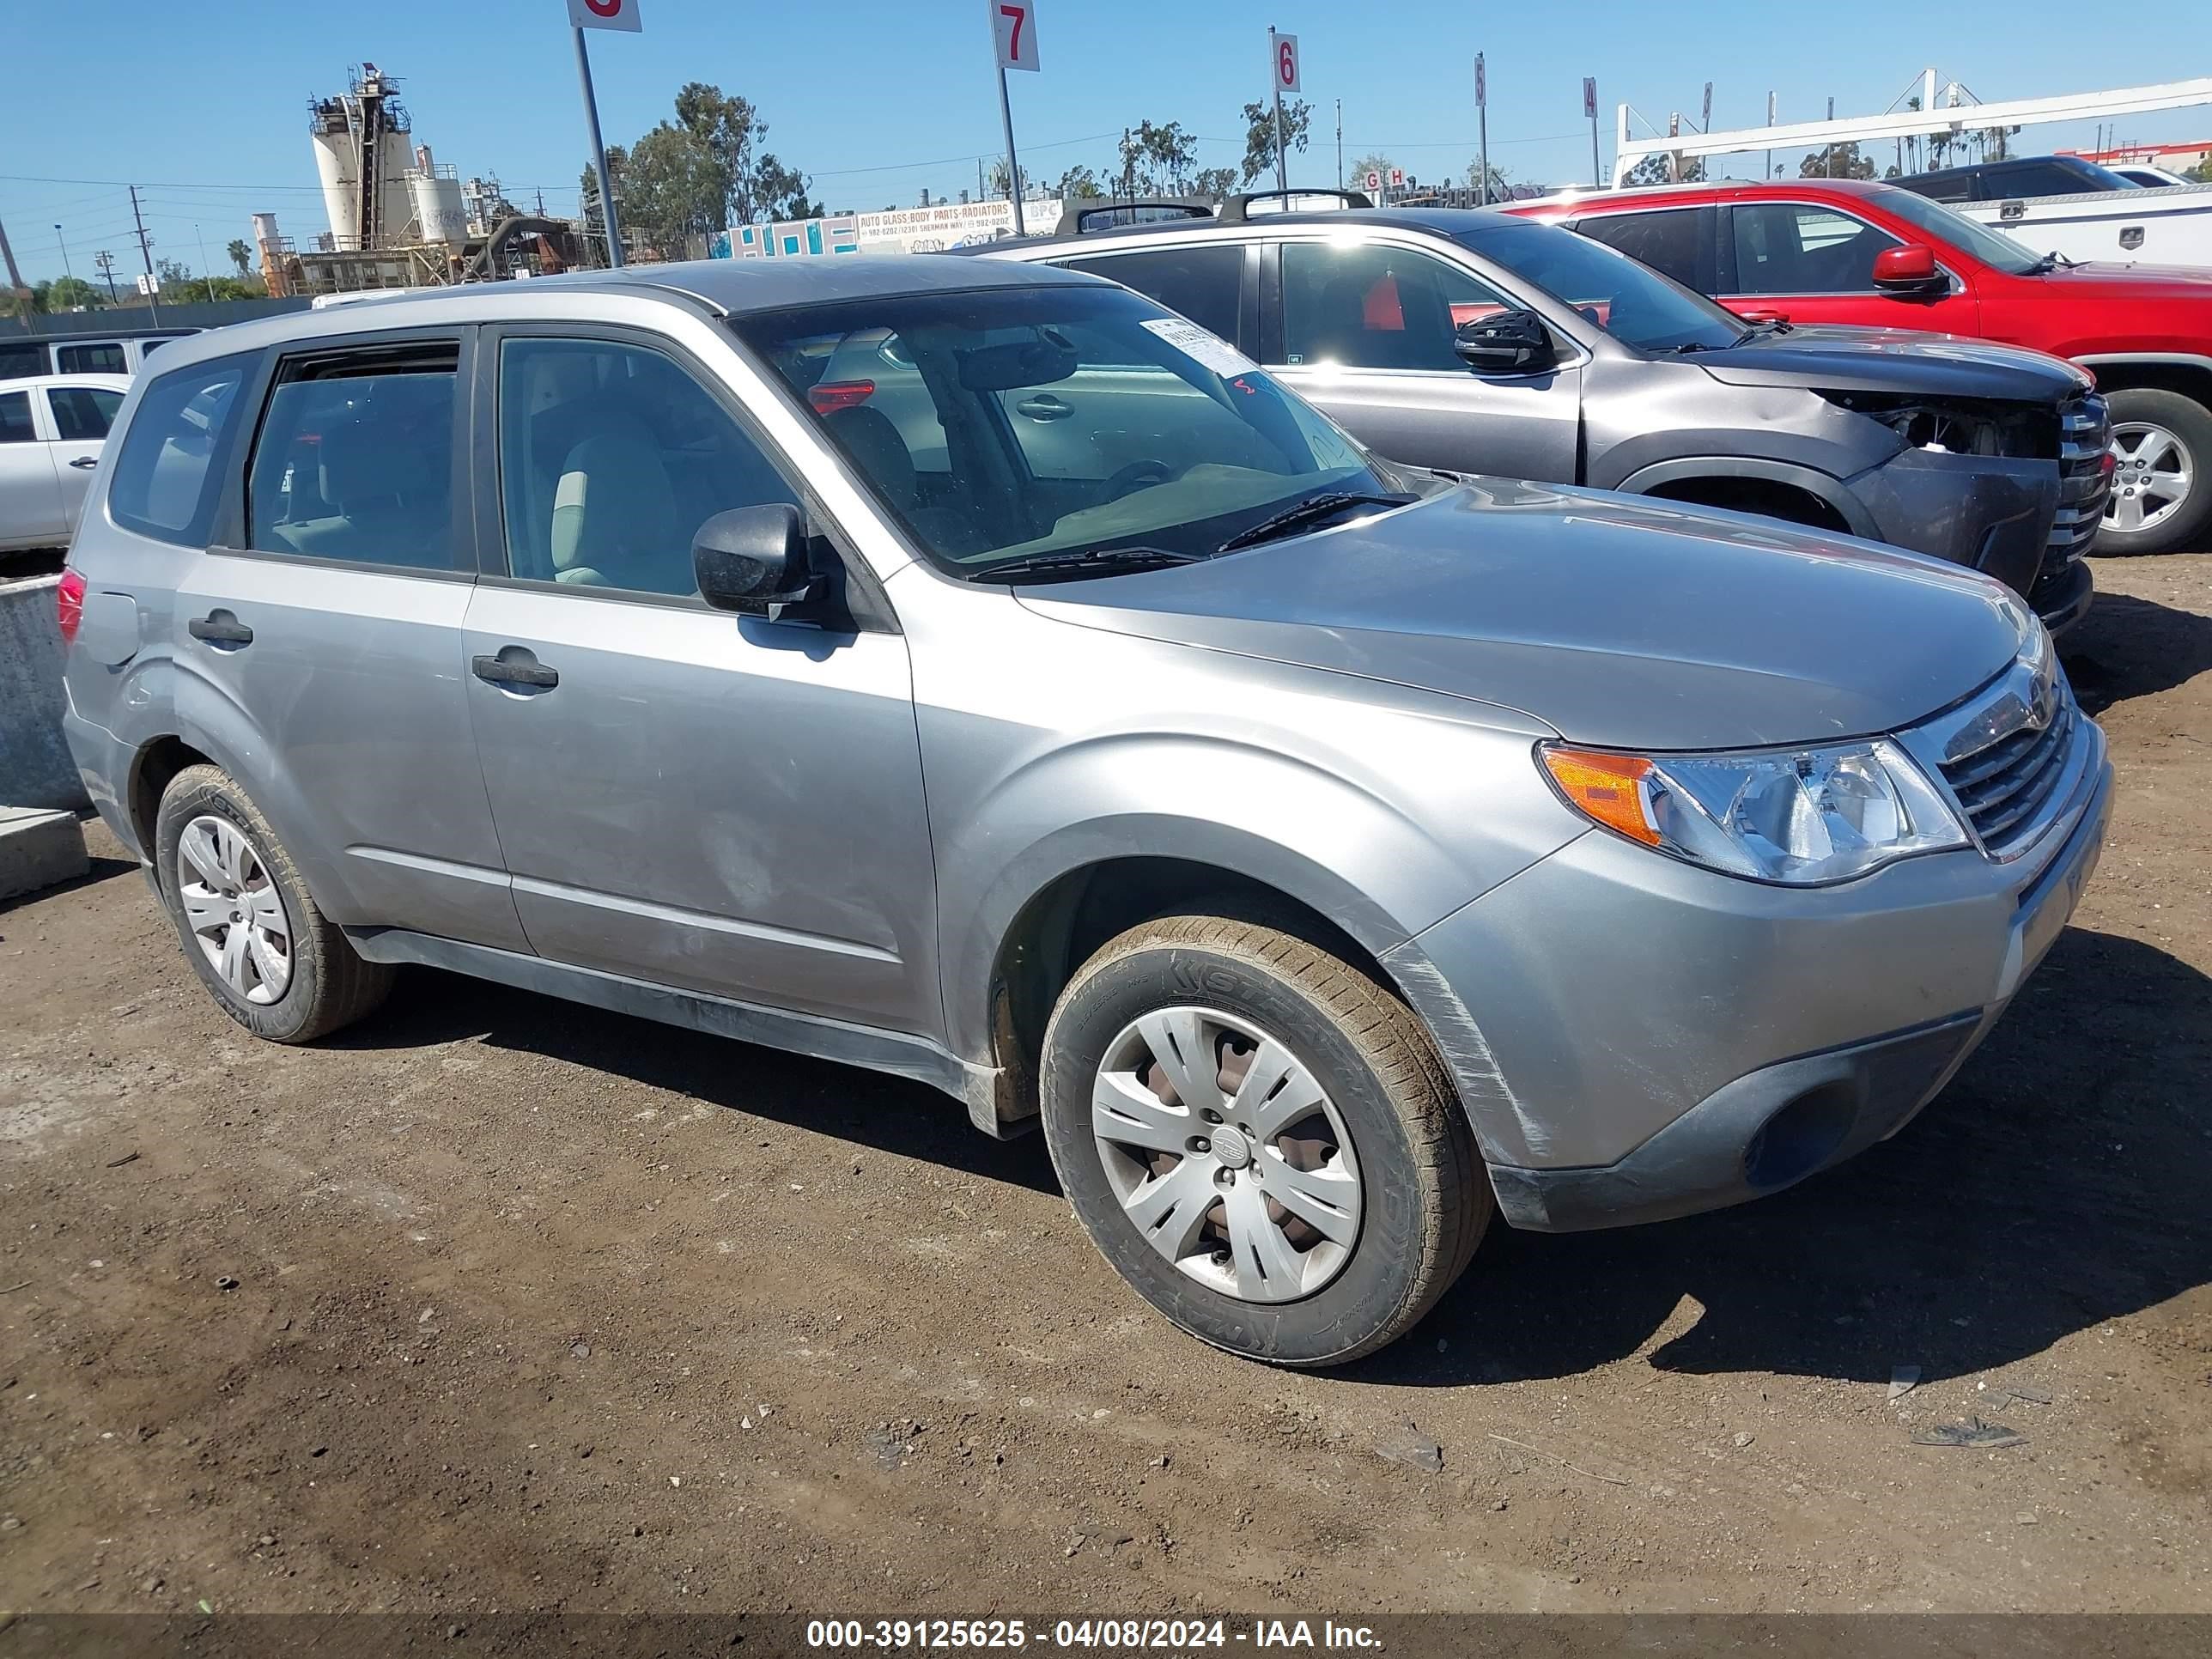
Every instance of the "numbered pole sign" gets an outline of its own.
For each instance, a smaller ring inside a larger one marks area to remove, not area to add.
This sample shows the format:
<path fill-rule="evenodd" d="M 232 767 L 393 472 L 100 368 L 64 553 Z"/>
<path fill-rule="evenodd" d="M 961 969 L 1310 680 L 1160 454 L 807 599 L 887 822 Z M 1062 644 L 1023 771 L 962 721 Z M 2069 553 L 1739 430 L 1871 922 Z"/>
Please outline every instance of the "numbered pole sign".
<path fill-rule="evenodd" d="M 1596 82 L 1595 77 L 1584 77 L 1583 84 L 1583 112 L 1586 118 L 1595 118 L 1597 112 L 1597 102 Z"/>
<path fill-rule="evenodd" d="M 1479 108 L 1486 108 L 1486 73 L 1484 53 L 1478 52 L 1475 60 L 1475 100 Z"/>
<path fill-rule="evenodd" d="M 1297 37 L 1289 34 L 1274 34 L 1271 33 L 1271 47 L 1273 61 L 1274 86 L 1279 94 L 1296 94 L 1302 90 Z"/>
<path fill-rule="evenodd" d="M 988 0 L 991 10 L 1000 69 L 1036 71 L 1040 70 L 1034 5 L 1031 0 Z"/>
<path fill-rule="evenodd" d="M 629 32 L 641 32 L 637 0 L 568 0 L 568 11 L 572 26 L 581 28 L 592 28 Z"/>

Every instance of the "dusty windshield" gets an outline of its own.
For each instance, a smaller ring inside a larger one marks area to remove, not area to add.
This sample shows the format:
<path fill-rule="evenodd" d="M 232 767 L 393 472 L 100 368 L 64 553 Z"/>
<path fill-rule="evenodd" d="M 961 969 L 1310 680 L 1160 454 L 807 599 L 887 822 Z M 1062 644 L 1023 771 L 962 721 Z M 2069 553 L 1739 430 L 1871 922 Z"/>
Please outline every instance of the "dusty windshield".
<path fill-rule="evenodd" d="M 1742 321 L 1723 308 L 1605 244 L 1553 226 L 1515 221 L 1462 233 L 1458 239 L 1472 250 L 1574 307 L 1616 338 L 1638 349 L 1656 353 L 1692 349 L 1718 349 L 1737 343 L 1746 332 Z"/>
<path fill-rule="evenodd" d="M 1306 498 L 1322 493 L 1390 494 L 1404 483 L 1336 427 L 1212 335 L 1123 289 L 1073 284 L 886 296 L 735 320 L 738 333 L 787 384 L 884 505 L 939 564 L 972 578 L 1001 564 L 1093 550 L 1151 550 L 1170 557 L 1212 556 L 1230 538 Z"/>

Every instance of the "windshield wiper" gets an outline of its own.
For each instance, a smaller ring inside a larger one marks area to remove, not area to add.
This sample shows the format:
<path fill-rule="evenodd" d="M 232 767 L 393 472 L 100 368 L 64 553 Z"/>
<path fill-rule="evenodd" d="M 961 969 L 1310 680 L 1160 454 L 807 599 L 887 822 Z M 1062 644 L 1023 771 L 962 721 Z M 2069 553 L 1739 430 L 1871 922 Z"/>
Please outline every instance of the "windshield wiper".
<path fill-rule="evenodd" d="M 1341 492 L 1323 492 L 1305 499 L 1240 532 L 1220 544 L 1218 551 L 1225 554 L 1289 534 L 1347 508 L 1365 506 L 1392 507 L 1407 505 L 1419 498 L 1413 495 Z"/>
<path fill-rule="evenodd" d="M 1027 556 L 998 562 L 978 569 L 967 579 L 978 583 L 996 583 L 1011 578 L 1077 579 L 1093 574 L 1158 568 L 1198 562 L 1207 556 L 1146 546 L 1117 546 L 1065 550 Z"/>

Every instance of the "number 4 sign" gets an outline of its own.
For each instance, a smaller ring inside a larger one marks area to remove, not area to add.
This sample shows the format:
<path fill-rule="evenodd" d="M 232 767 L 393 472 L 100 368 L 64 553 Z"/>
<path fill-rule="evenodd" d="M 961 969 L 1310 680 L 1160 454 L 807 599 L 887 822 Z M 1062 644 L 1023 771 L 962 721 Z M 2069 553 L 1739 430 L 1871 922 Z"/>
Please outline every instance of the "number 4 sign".
<path fill-rule="evenodd" d="M 1035 8 L 1030 0 L 989 0 L 1000 68 L 1036 71 L 1040 69 L 1035 21 Z"/>

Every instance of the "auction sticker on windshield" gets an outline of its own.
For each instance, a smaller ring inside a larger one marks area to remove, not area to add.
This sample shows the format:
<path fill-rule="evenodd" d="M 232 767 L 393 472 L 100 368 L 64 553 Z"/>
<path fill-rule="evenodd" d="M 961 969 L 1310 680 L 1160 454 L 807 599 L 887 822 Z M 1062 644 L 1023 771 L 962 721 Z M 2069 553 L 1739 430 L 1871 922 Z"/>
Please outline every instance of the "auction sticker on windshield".
<path fill-rule="evenodd" d="M 1144 319 L 1141 325 L 1216 374 L 1226 378 L 1254 371 L 1258 366 L 1244 357 L 1236 349 L 1201 327 L 1181 319 Z"/>

